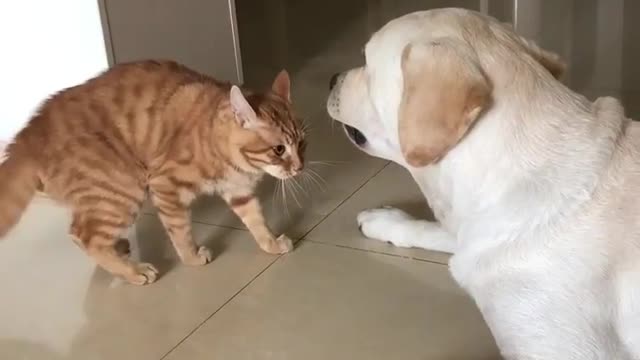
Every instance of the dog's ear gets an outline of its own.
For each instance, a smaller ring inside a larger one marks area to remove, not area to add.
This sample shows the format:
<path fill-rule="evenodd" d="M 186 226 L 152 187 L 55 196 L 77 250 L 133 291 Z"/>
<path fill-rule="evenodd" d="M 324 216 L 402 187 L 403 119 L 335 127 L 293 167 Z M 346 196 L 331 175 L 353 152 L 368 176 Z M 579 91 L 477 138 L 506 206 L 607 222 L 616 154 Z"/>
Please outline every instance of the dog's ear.
<path fill-rule="evenodd" d="M 398 132 L 401 149 L 404 157 L 408 164 L 414 167 L 426 166 L 441 159 L 448 151 L 460 141 L 480 115 L 491 105 L 492 86 L 480 66 L 476 53 L 466 45 L 453 39 L 439 39 L 424 43 L 413 43 L 406 46 L 402 54 L 403 93 L 398 114 Z"/>
<path fill-rule="evenodd" d="M 529 54 L 545 68 L 549 71 L 554 78 L 560 80 L 566 71 L 567 66 L 562 57 L 555 53 L 541 48 L 533 41 L 518 35 L 518 37 L 521 43 Z"/>

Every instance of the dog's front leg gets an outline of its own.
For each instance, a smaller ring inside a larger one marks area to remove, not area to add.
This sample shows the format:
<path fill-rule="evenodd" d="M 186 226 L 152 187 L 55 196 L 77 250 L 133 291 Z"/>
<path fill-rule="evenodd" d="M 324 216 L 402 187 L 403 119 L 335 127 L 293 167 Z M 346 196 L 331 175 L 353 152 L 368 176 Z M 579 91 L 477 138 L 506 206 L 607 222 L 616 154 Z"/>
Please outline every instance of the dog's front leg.
<path fill-rule="evenodd" d="M 363 234 L 369 238 L 389 242 L 396 246 L 409 248 L 413 247 L 454 254 L 456 243 L 455 237 L 441 227 L 438 223 L 415 219 L 403 211 L 395 208 L 386 207 L 381 208 L 366 210 L 360 213 L 357 218 L 358 225 Z"/>

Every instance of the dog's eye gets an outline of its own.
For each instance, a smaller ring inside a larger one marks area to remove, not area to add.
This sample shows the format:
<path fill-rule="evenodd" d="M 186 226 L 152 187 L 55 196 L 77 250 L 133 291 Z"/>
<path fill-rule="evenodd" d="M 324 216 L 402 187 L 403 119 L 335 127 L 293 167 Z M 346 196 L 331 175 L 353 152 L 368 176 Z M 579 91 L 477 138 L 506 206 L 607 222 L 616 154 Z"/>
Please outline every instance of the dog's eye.
<path fill-rule="evenodd" d="M 284 153 L 286 149 L 287 148 L 283 145 L 276 145 L 278 146 L 274 146 L 273 149 L 274 153 L 278 156 L 282 156 Z"/>

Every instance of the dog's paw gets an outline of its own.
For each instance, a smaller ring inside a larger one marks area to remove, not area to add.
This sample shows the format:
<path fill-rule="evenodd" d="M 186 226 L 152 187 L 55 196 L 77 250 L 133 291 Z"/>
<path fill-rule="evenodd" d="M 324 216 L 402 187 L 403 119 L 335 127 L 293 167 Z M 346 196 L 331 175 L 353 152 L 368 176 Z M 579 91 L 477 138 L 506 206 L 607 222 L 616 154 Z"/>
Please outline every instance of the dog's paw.
<path fill-rule="evenodd" d="M 410 215 L 399 209 L 387 207 L 362 211 L 357 217 L 357 221 L 359 229 L 366 237 L 382 241 L 389 242 L 397 246 L 404 247 L 411 246 L 408 244 L 403 244 L 397 231 L 413 219 Z"/>

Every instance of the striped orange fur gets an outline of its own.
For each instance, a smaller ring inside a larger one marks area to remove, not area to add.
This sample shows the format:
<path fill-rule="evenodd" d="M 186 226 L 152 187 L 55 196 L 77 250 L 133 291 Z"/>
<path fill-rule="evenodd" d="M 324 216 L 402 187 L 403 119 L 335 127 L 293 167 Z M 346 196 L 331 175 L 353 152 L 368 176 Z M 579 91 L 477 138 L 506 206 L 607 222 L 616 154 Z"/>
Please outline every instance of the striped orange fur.
<path fill-rule="evenodd" d="M 73 216 L 70 233 L 74 241 L 108 271 L 134 284 L 146 284 L 155 281 L 158 272 L 152 264 L 135 262 L 123 256 L 116 246 L 122 234 L 133 223 L 145 197 L 148 193 L 181 260 L 189 265 L 204 265 L 213 259 L 210 250 L 195 244 L 192 238 L 189 208 L 191 202 L 201 193 L 216 193 L 223 197 L 252 233 L 261 248 L 270 253 L 282 253 L 292 250 L 292 242 L 285 236 L 275 237 L 267 227 L 254 192 L 258 182 L 265 173 L 281 178 L 296 176 L 304 166 L 304 132 L 291 107 L 289 75 L 284 71 L 277 76 L 271 89 L 265 92 L 244 91 L 169 61 L 145 61 L 118 65 L 81 85 L 64 90 L 47 100 L 7 149 L 7 158 L 0 166 L 0 236 L 4 236 L 17 221 L 38 189 L 71 208 Z"/>

